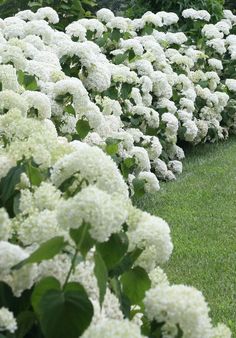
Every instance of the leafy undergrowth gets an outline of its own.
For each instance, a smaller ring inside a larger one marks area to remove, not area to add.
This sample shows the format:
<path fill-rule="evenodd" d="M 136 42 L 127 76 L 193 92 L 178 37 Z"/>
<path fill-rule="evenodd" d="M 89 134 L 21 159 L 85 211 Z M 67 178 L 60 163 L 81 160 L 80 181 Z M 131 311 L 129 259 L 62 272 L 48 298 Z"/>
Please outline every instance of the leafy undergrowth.
<path fill-rule="evenodd" d="M 229 325 L 236 335 L 236 309 L 235 305 L 236 297 L 236 243 L 235 239 L 236 221 L 236 137 L 231 137 L 228 142 L 212 145 L 207 144 L 196 148 L 189 148 L 186 152 L 186 159 L 184 165 L 184 173 L 175 182 L 163 183 L 160 192 L 143 198 L 137 203 L 140 208 L 164 218 L 171 226 L 173 240 L 175 248 L 166 270 L 170 281 L 176 283 L 183 283 L 194 286 L 201 290 L 209 303 L 214 321 L 220 321 Z"/>

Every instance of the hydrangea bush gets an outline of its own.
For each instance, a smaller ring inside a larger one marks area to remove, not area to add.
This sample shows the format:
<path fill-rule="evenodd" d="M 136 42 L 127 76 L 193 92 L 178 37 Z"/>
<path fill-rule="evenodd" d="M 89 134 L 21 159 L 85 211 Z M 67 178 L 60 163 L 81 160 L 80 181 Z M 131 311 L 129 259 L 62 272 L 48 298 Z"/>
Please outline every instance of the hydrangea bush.
<path fill-rule="evenodd" d="M 171 285 L 161 267 L 169 258 L 173 249 L 169 226 L 164 220 L 135 208 L 130 199 L 132 192 L 138 196 L 146 191 L 151 192 L 159 189 L 159 179 L 173 179 L 182 169 L 183 150 L 177 145 L 177 140 L 183 140 L 194 144 L 226 138 L 229 131 L 235 128 L 234 98 L 235 84 L 233 70 L 236 47 L 235 36 L 230 32 L 236 20 L 231 12 L 225 11 L 225 19 L 215 25 L 205 24 L 211 18 L 206 11 L 185 10 L 186 26 L 182 28 L 188 35 L 178 30 L 178 17 L 173 13 L 146 13 L 141 19 L 131 20 L 116 16 L 106 8 L 97 12 L 97 19 L 82 19 L 69 25 L 63 34 L 49 26 L 58 22 L 57 13 L 50 8 L 41 8 L 35 13 L 27 10 L 0 21 L 0 111 L 0 134 L 0 332 L 3 337 L 89 338 L 110 337 L 138 337 L 231 338 L 230 330 L 222 324 L 213 327 L 209 314 L 209 308 L 201 292 L 189 286 Z"/>

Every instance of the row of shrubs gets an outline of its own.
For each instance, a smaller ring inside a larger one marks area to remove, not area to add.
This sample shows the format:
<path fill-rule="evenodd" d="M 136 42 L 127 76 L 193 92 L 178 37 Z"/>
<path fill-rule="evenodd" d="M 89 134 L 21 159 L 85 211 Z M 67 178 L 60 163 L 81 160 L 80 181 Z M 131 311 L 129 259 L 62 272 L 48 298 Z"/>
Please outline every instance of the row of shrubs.
<path fill-rule="evenodd" d="M 194 144 L 226 138 L 236 128 L 235 99 L 236 84 L 235 75 L 236 41 L 234 33 L 236 18 L 230 11 L 224 11 L 224 19 L 215 24 L 209 24 L 210 14 L 205 11 L 185 10 L 182 14 L 183 23 L 175 13 L 161 12 L 157 14 L 149 12 L 134 20 L 115 16 L 108 8 L 98 11 L 96 19 L 80 19 L 66 26 L 65 31 L 54 29 L 59 23 L 58 13 L 49 7 L 32 12 L 27 10 L 0 21 L 0 297 L 0 331 L 2 337 L 91 338 L 168 338 L 231 338 L 231 331 L 223 324 L 213 326 L 209 313 L 209 308 L 201 292 L 189 286 L 171 285 L 161 267 L 168 261 L 173 249 L 169 225 L 162 219 L 142 211 L 133 206 L 129 196 L 158 191 L 159 179 L 172 179 L 181 172 L 184 153 L 177 143 L 179 139 Z"/>

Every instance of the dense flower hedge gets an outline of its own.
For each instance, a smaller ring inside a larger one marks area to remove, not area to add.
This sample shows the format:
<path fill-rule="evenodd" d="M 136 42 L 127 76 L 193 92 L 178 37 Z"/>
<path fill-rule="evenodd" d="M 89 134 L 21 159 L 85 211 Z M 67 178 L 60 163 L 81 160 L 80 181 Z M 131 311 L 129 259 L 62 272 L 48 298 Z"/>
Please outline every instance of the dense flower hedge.
<path fill-rule="evenodd" d="M 128 197 L 133 193 L 138 195 L 160 189 L 158 179 L 173 179 L 182 169 L 183 150 L 176 143 L 180 139 L 194 144 L 226 138 L 229 131 L 235 129 L 234 64 L 236 45 L 235 36 L 229 34 L 236 20 L 231 12 L 225 11 L 225 19 L 215 25 L 204 24 L 211 19 L 207 12 L 190 10 L 182 12 L 187 24 L 182 29 L 186 34 L 178 31 L 178 17 L 173 13 L 146 13 L 141 19 L 133 20 L 117 17 L 107 9 L 99 10 L 96 19 L 82 19 L 69 25 L 65 33 L 54 30 L 49 26 L 58 22 L 57 12 L 49 8 L 41 8 L 36 13 L 26 11 L 0 21 L 0 111 L 0 130 L 1 136 L 0 167 L 0 330 L 5 337 L 120 337 L 142 337 L 231 338 L 230 330 L 222 324 L 212 327 L 208 307 L 201 292 L 189 286 L 169 284 L 167 277 L 160 266 L 168 260 L 173 248 L 168 224 L 163 220 L 135 208 Z"/>

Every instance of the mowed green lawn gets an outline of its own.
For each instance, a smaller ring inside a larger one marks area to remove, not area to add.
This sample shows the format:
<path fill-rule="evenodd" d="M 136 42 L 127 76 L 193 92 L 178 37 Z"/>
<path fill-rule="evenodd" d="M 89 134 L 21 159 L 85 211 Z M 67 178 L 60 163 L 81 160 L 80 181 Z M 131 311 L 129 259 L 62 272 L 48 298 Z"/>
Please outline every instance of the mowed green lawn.
<path fill-rule="evenodd" d="M 231 137 L 228 141 L 218 144 L 207 144 L 187 149 L 183 173 L 175 182 L 161 183 L 161 191 L 153 195 L 146 196 L 137 203 L 140 208 L 165 219 L 171 227 L 174 250 L 172 257 L 165 269 L 172 283 L 180 283 L 193 286 L 201 290 L 209 303 L 214 323 L 220 321 L 230 326 L 234 333 L 232 337 L 236 337 L 236 137 Z"/>

